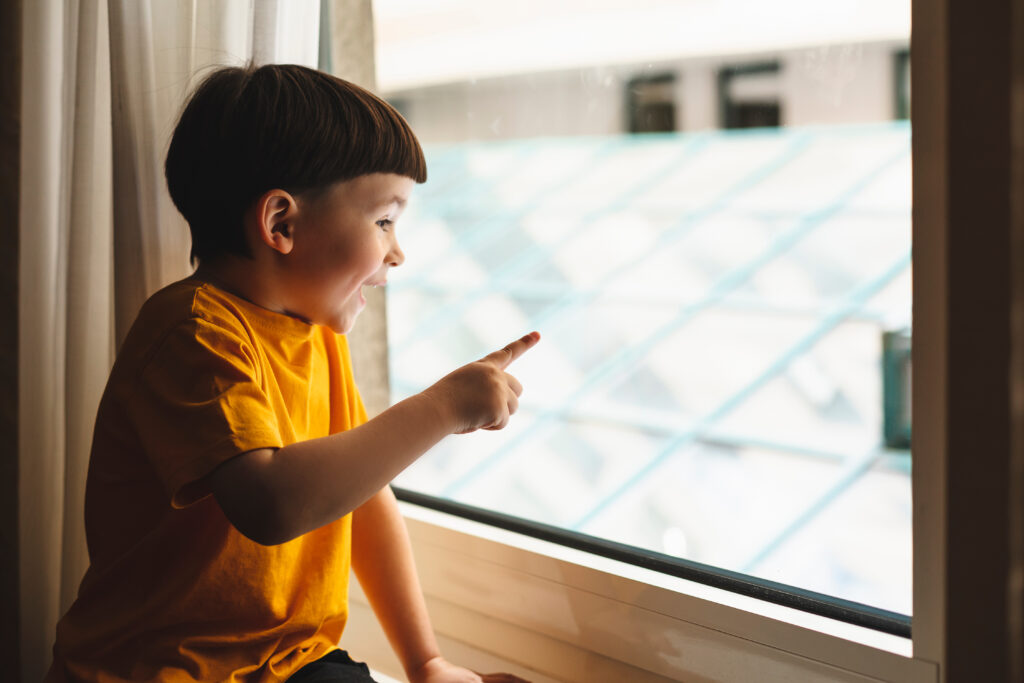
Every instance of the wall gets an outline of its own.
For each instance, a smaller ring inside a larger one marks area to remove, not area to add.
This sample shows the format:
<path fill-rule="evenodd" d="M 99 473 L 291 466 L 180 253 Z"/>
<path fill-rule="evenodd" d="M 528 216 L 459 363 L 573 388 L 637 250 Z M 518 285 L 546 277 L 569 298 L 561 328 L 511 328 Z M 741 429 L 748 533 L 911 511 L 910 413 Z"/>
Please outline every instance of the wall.
<path fill-rule="evenodd" d="M 677 127 L 687 131 L 712 129 L 718 126 L 717 73 L 721 67 L 777 59 L 782 66 L 777 85 L 783 108 L 783 124 L 792 126 L 838 123 L 887 121 L 894 117 L 894 54 L 907 45 L 889 42 L 882 43 L 816 47 L 782 53 L 734 56 L 626 66 L 597 66 L 585 69 L 517 75 L 385 93 L 406 115 L 423 141 L 430 143 L 543 136 L 596 135 L 615 134 L 626 130 L 625 91 L 630 78 L 669 72 L 676 75 Z"/>

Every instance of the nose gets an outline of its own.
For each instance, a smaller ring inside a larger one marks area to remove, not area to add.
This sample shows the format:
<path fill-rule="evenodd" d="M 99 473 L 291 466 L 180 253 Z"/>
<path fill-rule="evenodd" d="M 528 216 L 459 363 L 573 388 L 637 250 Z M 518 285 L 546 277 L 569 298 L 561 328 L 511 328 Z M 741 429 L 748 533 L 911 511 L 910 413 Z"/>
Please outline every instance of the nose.
<path fill-rule="evenodd" d="M 391 267 L 400 266 L 405 260 L 405 256 L 398 243 L 397 237 L 393 237 L 391 243 L 391 247 L 388 252 L 385 259 L 387 264 Z"/>

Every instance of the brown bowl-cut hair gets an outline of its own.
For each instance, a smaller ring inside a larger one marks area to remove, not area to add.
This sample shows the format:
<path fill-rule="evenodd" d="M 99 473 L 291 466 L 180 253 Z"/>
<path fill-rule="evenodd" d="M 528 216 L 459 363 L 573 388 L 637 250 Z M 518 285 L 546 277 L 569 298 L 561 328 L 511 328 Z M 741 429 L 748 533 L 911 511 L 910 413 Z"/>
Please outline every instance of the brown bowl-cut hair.
<path fill-rule="evenodd" d="M 188 223 L 192 238 L 191 260 L 211 260 L 226 254 L 251 255 L 243 230 L 243 214 L 267 190 L 282 189 L 300 197 L 313 196 L 335 183 L 371 173 L 394 173 L 424 183 L 428 174 L 421 146 L 405 119 L 385 101 L 361 87 L 325 73 L 297 65 L 248 66 L 219 68 L 208 75 L 193 92 L 176 125 L 165 162 L 165 174 L 171 198 Z"/>

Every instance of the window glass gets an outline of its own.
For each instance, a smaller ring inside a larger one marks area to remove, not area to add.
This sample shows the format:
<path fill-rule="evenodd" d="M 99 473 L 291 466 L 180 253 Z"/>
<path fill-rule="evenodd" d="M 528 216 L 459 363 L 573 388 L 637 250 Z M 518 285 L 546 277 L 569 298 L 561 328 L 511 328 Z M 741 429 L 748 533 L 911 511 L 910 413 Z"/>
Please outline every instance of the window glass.
<path fill-rule="evenodd" d="M 911 182 L 908 83 L 909 1 L 875 0 L 845 3 L 790 1 L 497 2 L 376 0 L 379 90 L 405 114 L 426 147 L 430 180 L 418 189 L 400 231 L 407 262 L 392 274 L 387 296 L 392 393 L 396 401 L 534 328 L 543 341 L 509 369 L 525 386 L 519 413 L 505 430 L 449 438 L 397 478 L 400 486 L 905 614 L 911 607 L 909 400 Z"/>

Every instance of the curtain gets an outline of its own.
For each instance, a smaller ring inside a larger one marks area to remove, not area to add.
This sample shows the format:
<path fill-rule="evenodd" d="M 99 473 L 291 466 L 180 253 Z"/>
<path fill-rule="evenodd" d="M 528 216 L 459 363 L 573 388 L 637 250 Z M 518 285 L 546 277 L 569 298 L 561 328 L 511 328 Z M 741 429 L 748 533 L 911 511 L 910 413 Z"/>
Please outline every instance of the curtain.
<path fill-rule="evenodd" d="M 80 509 L 84 489 L 75 478 L 83 481 L 88 435 L 88 405 L 94 405 L 103 382 L 99 375 L 109 368 L 113 348 L 111 306 L 111 124 L 105 7 L 100 3 L 37 2 L 23 5 L 23 43 L 19 285 L 19 547 L 21 671 L 24 682 L 43 678 L 55 620 L 75 575 L 81 576 L 85 554 L 81 519 L 65 526 L 65 510 Z"/>
<path fill-rule="evenodd" d="M 88 562 L 82 516 L 88 455 L 94 414 L 118 344 L 145 298 L 160 287 L 188 274 L 189 236 L 166 191 L 162 167 L 168 141 L 186 94 L 212 65 L 281 62 L 315 66 L 334 50 L 342 64 L 370 65 L 364 84 L 372 77 L 372 26 L 368 0 L 335 0 L 333 11 L 318 0 L 33 0 L 23 4 L 18 306 L 19 385 L 18 398 L 18 568 L 20 585 L 19 628 L 22 682 L 40 681 L 49 665 L 56 622 L 73 600 Z M 347 45 L 321 46 L 321 16 L 370 42 L 346 57 Z"/>

